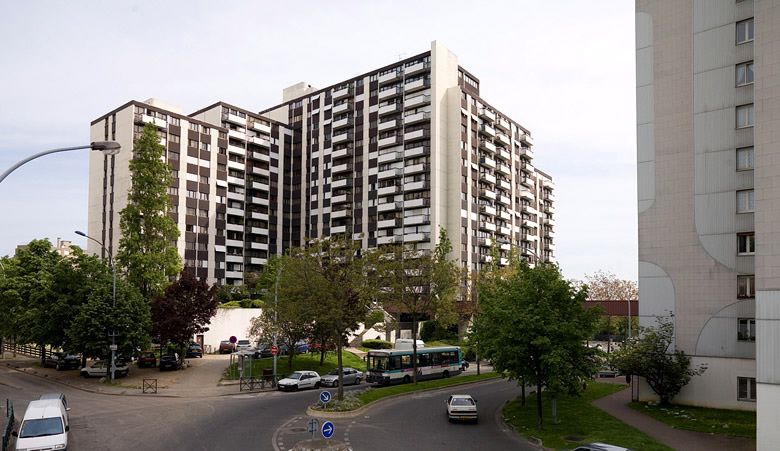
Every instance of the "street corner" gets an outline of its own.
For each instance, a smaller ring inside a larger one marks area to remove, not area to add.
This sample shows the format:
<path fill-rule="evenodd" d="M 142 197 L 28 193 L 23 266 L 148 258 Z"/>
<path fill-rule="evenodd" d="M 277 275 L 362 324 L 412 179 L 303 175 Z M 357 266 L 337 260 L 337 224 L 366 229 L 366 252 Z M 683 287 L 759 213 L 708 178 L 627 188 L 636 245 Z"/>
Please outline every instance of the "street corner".
<path fill-rule="evenodd" d="M 351 450 L 350 432 L 353 425 L 357 423 L 357 419 L 331 419 L 317 418 L 306 415 L 300 415 L 292 418 L 275 431 L 273 438 L 273 445 L 275 450 L 330 450 L 334 451 Z"/>

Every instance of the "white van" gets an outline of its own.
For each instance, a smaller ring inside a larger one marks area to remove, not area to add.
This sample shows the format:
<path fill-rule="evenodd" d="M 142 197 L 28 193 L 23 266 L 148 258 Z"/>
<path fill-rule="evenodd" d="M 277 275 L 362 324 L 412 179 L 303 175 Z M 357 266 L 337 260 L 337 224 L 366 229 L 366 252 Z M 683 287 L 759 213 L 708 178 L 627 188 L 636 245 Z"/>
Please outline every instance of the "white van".
<path fill-rule="evenodd" d="M 394 349 L 403 350 L 409 349 L 413 349 L 413 339 L 397 339 L 395 342 Z M 425 346 L 424 340 L 416 340 L 418 349 L 423 349 Z"/>
<path fill-rule="evenodd" d="M 61 401 L 57 399 L 48 399 L 31 401 L 28 406 L 18 432 L 14 431 L 13 435 L 16 437 L 16 450 L 41 449 L 63 450 L 67 448 L 69 426 L 67 413 Z"/>

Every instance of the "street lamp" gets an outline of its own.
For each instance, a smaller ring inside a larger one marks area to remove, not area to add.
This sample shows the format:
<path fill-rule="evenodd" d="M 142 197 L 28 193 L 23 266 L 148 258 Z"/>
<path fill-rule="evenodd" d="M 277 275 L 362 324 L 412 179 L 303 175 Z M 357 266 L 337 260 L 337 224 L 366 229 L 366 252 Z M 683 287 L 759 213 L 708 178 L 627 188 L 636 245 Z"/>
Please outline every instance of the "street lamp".
<path fill-rule="evenodd" d="M 98 150 L 104 153 L 104 155 L 115 155 L 119 153 L 121 148 L 119 143 L 112 141 L 101 141 L 97 142 L 93 142 L 89 145 L 70 147 L 51 149 L 35 154 L 20 161 L 4 172 L 0 176 L 0 183 L 10 174 L 19 167 L 30 161 L 49 154 L 67 151 L 85 149 Z"/>
<path fill-rule="evenodd" d="M 103 243 L 96 239 L 89 236 L 85 233 L 81 231 L 75 231 L 76 234 L 93 241 L 99 245 L 108 256 L 109 264 L 112 270 L 113 279 L 112 296 L 112 311 L 114 311 L 116 306 L 116 271 L 111 253 L 106 249 Z M 117 347 L 115 339 L 116 335 L 115 330 L 111 330 L 111 335 L 112 343 L 110 348 L 111 354 L 110 379 L 112 383 L 115 379 L 115 352 Z"/>

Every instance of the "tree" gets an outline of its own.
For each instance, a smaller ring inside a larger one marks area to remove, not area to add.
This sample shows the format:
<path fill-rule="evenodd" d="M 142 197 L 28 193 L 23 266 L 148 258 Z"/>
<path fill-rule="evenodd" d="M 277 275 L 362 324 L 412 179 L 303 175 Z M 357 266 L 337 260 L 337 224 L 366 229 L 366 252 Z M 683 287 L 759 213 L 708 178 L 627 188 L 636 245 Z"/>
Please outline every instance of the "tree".
<path fill-rule="evenodd" d="M 542 426 L 542 395 L 544 389 L 555 398 L 557 392 L 578 393 L 582 388 L 583 381 L 588 380 L 598 367 L 595 352 L 586 346 L 585 342 L 593 331 L 599 314 L 598 309 L 585 309 L 586 290 L 573 288 L 570 283 L 564 280 L 557 265 L 549 263 L 541 263 L 532 269 L 524 262 L 513 259 L 509 267 L 488 277 L 481 278 L 479 285 L 479 309 L 472 328 L 472 337 L 478 344 L 481 354 L 492 362 L 495 369 L 512 380 L 528 381 L 536 386 L 538 425 Z"/>
<path fill-rule="evenodd" d="M 585 275 L 585 283 L 587 286 L 590 300 L 619 300 L 624 301 L 637 300 L 639 295 L 638 289 L 636 281 L 620 279 L 613 273 L 601 271 Z"/>
<path fill-rule="evenodd" d="M 129 165 L 132 181 L 126 206 L 120 213 L 120 222 L 121 236 L 116 261 L 126 274 L 128 281 L 138 288 L 144 298 L 148 300 L 163 292 L 169 281 L 179 273 L 181 265 L 180 258 L 175 243 L 179 235 L 178 227 L 169 215 L 171 204 L 167 191 L 172 181 L 171 169 L 164 161 L 164 147 L 160 143 L 154 126 L 147 123 L 141 136 L 134 144 L 134 156 Z"/>
<path fill-rule="evenodd" d="M 446 229 L 440 228 L 439 241 L 432 252 L 412 249 L 401 246 L 396 246 L 384 248 L 377 252 L 372 264 L 376 269 L 376 281 L 380 286 L 374 291 L 387 311 L 408 313 L 412 316 L 413 356 L 413 382 L 417 384 L 417 351 L 418 321 L 424 315 L 429 315 L 445 326 L 452 324 L 456 315 L 454 302 L 459 294 L 461 272 L 456 263 L 448 258 L 452 248 Z"/>
<path fill-rule="evenodd" d="M 151 307 L 151 313 L 154 337 L 159 337 L 161 346 L 171 342 L 183 349 L 195 335 L 209 330 L 207 326 L 216 313 L 219 305 L 219 301 L 216 296 L 217 287 L 210 287 L 204 280 L 198 280 L 191 271 L 184 270 L 177 281 L 168 286 L 163 294 L 154 298 Z"/>
<path fill-rule="evenodd" d="M 690 358 L 681 350 L 673 350 L 674 326 L 673 321 L 659 318 L 655 328 L 642 328 L 639 335 L 626 341 L 621 349 L 614 352 L 612 356 L 612 364 L 625 374 L 637 375 L 645 378 L 649 386 L 659 397 L 661 404 L 668 404 L 690 380 L 694 376 L 703 374 L 707 368 L 704 364 L 694 368 L 690 368 Z"/>

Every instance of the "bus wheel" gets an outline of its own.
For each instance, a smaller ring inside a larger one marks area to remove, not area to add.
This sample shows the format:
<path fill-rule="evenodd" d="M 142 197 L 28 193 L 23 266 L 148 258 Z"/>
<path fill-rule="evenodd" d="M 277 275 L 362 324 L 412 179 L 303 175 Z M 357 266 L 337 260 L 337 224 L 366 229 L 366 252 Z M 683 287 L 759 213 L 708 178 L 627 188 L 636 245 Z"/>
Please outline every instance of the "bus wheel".
<path fill-rule="evenodd" d="M 403 378 L 403 383 L 408 384 L 411 380 L 410 376 L 406 375 Z"/>
<path fill-rule="evenodd" d="M 445 370 L 443 373 L 443 377 L 445 378 L 449 378 L 450 374 L 448 373 L 450 372 Z"/>

